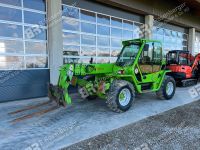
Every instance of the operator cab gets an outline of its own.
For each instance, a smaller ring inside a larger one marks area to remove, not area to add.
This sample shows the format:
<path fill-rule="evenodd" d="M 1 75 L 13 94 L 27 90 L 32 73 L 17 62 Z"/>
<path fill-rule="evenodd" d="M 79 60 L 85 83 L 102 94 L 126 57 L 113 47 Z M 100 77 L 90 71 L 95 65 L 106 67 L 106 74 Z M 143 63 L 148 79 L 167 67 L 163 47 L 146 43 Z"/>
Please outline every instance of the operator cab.
<path fill-rule="evenodd" d="M 185 65 L 189 66 L 193 64 L 194 60 L 194 57 L 188 52 L 190 51 L 175 50 L 170 51 L 167 55 L 167 65 Z"/>
<path fill-rule="evenodd" d="M 146 91 L 150 90 L 151 91 L 155 83 L 154 79 L 161 71 L 165 67 L 165 63 L 163 63 L 162 58 L 162 44 L 160 41 L 143 39 L 133 39 L 135 40 L 123 41 L 123 48 L 117 59 L 116 64 L 116 66 L 126 68 L 124 67 L 130 68 L 131 72 L 135 75 L 136 79 L 140 84 L 141 88 L 142 91 Z"/>

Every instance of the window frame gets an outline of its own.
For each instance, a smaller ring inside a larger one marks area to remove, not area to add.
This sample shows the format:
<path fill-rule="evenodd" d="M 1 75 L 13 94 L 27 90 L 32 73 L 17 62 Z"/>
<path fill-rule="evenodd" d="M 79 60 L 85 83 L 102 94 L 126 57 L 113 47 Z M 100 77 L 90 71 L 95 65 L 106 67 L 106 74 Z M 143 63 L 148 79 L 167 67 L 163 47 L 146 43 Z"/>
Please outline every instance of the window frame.
<path fill-rule="evenodd" d="M 96 37 L 96 46 L 95 44 L 96 50 L 96 56 L 93 56 L 94 60 L 100 60 L 101 59 L 108 58 L 109 60 L 109 62 L 113 62 L 114 59 L 117 60 L 117 54 L 113 55 L 113 51 L 115 51 L 116 54 L 118 52 L 113 49 L 122 49 L 122 45 L 121 43 L 116 47 L 111 45 L 112 43 L 112 39 L 117 39 L 121 41 L 123 41 L 124 40 L 123 35 L 123 30 L 130 31 L 134 34 L 132 34 L 133 38 L 137 38 L 134 33 L 135 29 L 135 24 L 138 24 L 136 25 L 141 26 L 145 24 L 143 23 L 118 17 L 106 14 L 93 11 L 85 9 L 80 8 L 75 6 L 71 6 L 63 3 L 62 6 L 63 9 L 65 6 L 71 9 L 76 9 L 79 13 L 78 18 L 69 18 L 77 21 L 80 23 L 79 30 L 80 31 L 74 31 L 70 30 L 62 29 L 63 33 L 66 32 L 75 33 L 80 35 L 80 42 L 79 46 L 86 46 L 82 44 L 81 37 L 82 34 L 87 35 L 91 35 Z M 87 23 L 92 24 L 96 26 L 96 33 L 86 33 L 81 31 L 81 23 Z M 95 14 L 96 20 L 97 21 L 82 20 L 81 17 L 81 10 L 83 10 Z M 90 58 L 91 60 L 91 56 L 81 56 L 83 55 L 75 56 L 63 55 L 63 59 L 86 59 Z M 110 46 L 99 46 L 98 43 L 98 37 L 101 38 L 108 38 L 109 40 Z M 108 35 L 106 35 L 98 34 L 98 26 L 101 26 L 109 28 L 109 32 Z M 121 37 L 112 37 L 111 32 L 112 28 L 121 29 L 122 31 Z M 102 56 L 98 56 L 98 49 L 109 49 L 109 56 L 107 57 Z M 121 22 L 122 26 L 120 27 L 116 26 L 112 26 L 111 18 L 116 18 L 123 21 Z M 132 23 L 133 25 L 133 29 L 129 29 L 123 26 L 125 20 L 125 22 L 127 21 Z M 62 19 L 66 19 L 70 17 L 66 17 L 64 13 L 62 16 Z M 65 47 L 67 45 L 63 42 L 63 47 Z M 104 18 L 103 20 L 101 19 L 105 17 L 106 19 L 104 24 Z M 137 36 L 141 36 L 139 34 L 139 32 Z M 96 62 L 94 61 L 94 63 L 97 63 L 97 61 Z M 118 55 L 120 52 L 119 50 Z M 65 39 L 62 40 L 64 41 Z M 100 15 L 100 19 L 99 17 Z"/>
<path fill-rule="evenodd" d="M 34 39 L 26 39 L 25 36 L 25 27 L 29 27 L 31 28 L 37 26 L 34 24 L 25 23 L 24 19 L 25 15 L 24 17 L 26 11 L 36 13 L 42 14 L 46 16 L 45 19 L 46 20 L 40 20 L 46 22 L 47 14 L 47 0 L 45 2 L 45 10 L 43 11 L 38 10 L 29 8 L 26 8 L 24 5 L 24 0 L 21 0 L 21 4 L 20 6 L 16 6 L 8 4 L 0 3 L 1 8 L 2 7 L 11 8 L 17 9 L 22 11 L 22 22 L 17 22 L 4 20 L 0 20 L 0 23 L 4 23 L 8 24 L 19 25 L 22 27 L 22 38 L 8 37 L 1 36 L 0 39 L 3 40 L 9 40 L 22 41 L 23 43 L 23 54 L 11 53 L 1 53 L 0 56 L 6 57 L 7 56 L 19 57 L 23 57 L 23 67 L 16 70 L 27 70 L 44 69 L 49 69 L 49 53 L 47 48 L 46 50 L 46 54 L 27 54 L 26 51 L 26 42 L 38 42 L 45 43 L 47 46 L 48 44 L 48 33 L 47 28 L 48 30 L 48 24 L 44 25 L 40 25 L 38 21 L 38 26 L 41 27 L 42 31 L 44 28 L 46 31 L 46 37 L 44 40 Z M 47 59 L 47 64 L 44 64 L 48 67 L 42 68 L 27 68 L 26 65 L 27 67 L 26 59 L 31 56 L 34 57 L 46 57 Z M 13 68 L 9 68 L 5 69 L 4 68 L 0 68 L 0 72 L 2 70 L 13 70 Z"/>
<path fill-rule="evenodd" d="M 153 29 L 153 34 L 154 40 L 159 40 L 163 43 L 162 46 L 163 52 L 163 56 L 167 56 L 165 55 L 169 50 L 186 50 L 188 49 L 188 45 L 189 35 L 186 33 L 180 32 L 175 30 L 171 30 L 166 28 L 154 26 Z M 166 35 L 166 31 L 170 32 L 171 34 L 167 36 Z M 172 47 L 173 44 L 173 49 L 170 48 L 168 51 L 167 47 Z M 172 34 L 176 33 L 176 37 L 172 37 L 175 36 Z M 179 40 L 182 40 L 181 45 L 180 44 Z M 188 43 L 185 45 L 183 45 L 184 42 Z M 183 37 L 179 37 L 180 33 L 182 36 Z M 158 38 L 162 37 L 162 39 L 160 39 Z M 168 38 L 165 38 L 166 37 Z M 181 46 L 181 49 L 180 48 Z"/>

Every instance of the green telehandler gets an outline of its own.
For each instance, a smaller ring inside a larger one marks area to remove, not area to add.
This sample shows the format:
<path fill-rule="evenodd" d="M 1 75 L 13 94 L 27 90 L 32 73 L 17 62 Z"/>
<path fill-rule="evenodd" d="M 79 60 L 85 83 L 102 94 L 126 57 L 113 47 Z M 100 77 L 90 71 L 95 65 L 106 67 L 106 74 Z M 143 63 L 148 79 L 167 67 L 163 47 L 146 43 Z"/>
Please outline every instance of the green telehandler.
<path fill-rule="evenodd" d="M 136 95 L 149 92 L 156 92 L 157 98 L 169 100 L 175 95 L 176 85 L 174 79 L 167 74 L 171 71 L 165 69 L 166 63 L 163 58 L 162 49 L 162 44 L 160 41 L 143 39 L 135 39 L 133 40 L 123 41 L 123 47 L 120 53 L 116 62 L 108 64 L 67 64 L 63 65 L 60 69 L 60 76 L 58 81 L 58 85 L 49 84 L 49 98 L 56 101 L 59 105 L 71 104 L 72 102 L 68 92 L 69 85 L 78 86 L 78 90 L 82 98 L 90 100 L 96 99 L 98 97 L 104 99 L 107 105 L 112 111 L 117 112 L 122 112 L 126 111 L 130 108 L 134 101 Z"/>

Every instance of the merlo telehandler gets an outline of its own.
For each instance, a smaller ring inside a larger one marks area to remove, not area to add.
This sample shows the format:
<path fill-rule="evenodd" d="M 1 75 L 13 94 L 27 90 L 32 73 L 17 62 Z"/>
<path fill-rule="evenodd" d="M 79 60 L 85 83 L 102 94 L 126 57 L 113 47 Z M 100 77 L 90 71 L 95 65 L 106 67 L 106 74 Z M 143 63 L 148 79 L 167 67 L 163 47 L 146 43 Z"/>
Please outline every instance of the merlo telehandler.
<path fill-rule="evenodd" d="M 167 74 L 171 71 L 165 69 L 166 63 L 162 56 L 162 45 L 160 41 L 151 40 L 143 39 L 135 39 L 133 40 L 123 41 L 123 47 L 120 53 L 116 62 L 108 64 L 67 64 L 63 65 L 60 69 L 60 76 L 58 81 L 58 85 L 49 84 L 49 96 L 51 100 L 56 100 L 58 104 L 62 105 L 71 104 L 72 101 L 69 95 L 68 90 L 70 85 L 74 86 L 78 86 L 78 90 L 82 98 L 92 100 L 98 97 L 104 99 L 107 105 L 112 111 L 117 112 L 123 112 L 128 110 L 131 106 L 135 100 L 136 94 L 140 94 L 150 92 L 156 92 L 156 94 L 160 99 L 164 99 L 168 100 L 172 98 L 175 94 L 176 86 L 174 79 Z"/>

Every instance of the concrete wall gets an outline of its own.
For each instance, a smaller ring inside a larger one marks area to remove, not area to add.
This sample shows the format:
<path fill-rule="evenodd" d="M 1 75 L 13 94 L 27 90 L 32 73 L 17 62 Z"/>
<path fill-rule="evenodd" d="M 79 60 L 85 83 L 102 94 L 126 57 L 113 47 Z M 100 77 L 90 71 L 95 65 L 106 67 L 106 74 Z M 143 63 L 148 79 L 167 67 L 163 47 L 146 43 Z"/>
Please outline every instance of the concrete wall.
<path fill-rule="evenodd" d="M 62 28 L 62 13 L 61 0 L 49 0 L 47 1 L 48 7 L 48 18 L 48 43 L 49 57 L 50 75 L 50 82 L 55 85 L 57 84 L 59 76 L 59 67 L 63 65 L 63 47 Z"/>
<path fill-rule="evenodd" d="M 195 29 L 196 28 L 190 28 L 189 31 L 189 40 L 188 44 L 189 42 L 188 49 L 194 56 L 195 50 L 195 37 L 196 39 L 195 32 L 196 34 Z"/>

